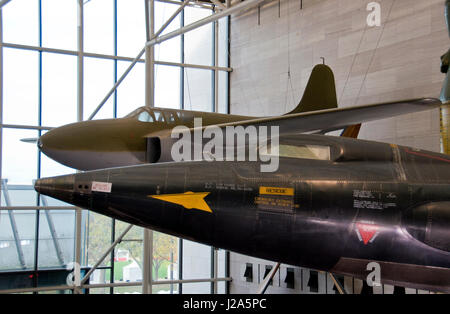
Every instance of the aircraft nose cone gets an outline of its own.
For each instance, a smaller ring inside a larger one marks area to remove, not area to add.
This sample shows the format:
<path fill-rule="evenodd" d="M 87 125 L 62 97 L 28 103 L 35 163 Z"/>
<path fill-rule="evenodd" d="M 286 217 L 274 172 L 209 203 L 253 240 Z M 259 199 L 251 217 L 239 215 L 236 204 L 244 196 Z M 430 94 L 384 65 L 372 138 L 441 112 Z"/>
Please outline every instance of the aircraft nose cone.
<path fill-rule="evenodd" d="M 70 124 L 55 128 L 49 131 L 40 137 L 37 144 L 41 152 L 50 158 L 66 166 L 80 170 L 90 170 L 113 167 L 132 165 L 145 162 L 146 140 L 140 136 L 136 136 L 132 138 L 129 136 L 130 126 L 130 120 L 122 121 L 114 119 L 105 119 L 107 120 L 86 121 Z"/>
<path fill-rule="evenodd" d="M 49 178 L 45 178 L 36 180 L 34 187 L 37 192 L 41 194 L 49 196 L 67 202 L 71 200 L 73 196 L 74 190 L 74 179 L 75 179 L 74 175 L 68 175 L 62 176 Z"/>
<path fill-rule="evenodd" d="M 77 151 L 81 148 L 77 146 L 75 138 L 77 134 L 82 137 L 85 135 L 74 129 L 72 125 L 67 125 L 51 130 L 40 137 L 37 142 L 38 149 L 44 154 L 50 158 L 64 165 L 78 169 L 78 163 L 79 156 L 76 156 Z"/>
<path fill-rule="evenodd" d="M 42 190 L 43 192 L 44 185 L 45 185 L 43 181 L 45 179 L 40 179 L 36 180 L 36 181 L 34 185 L 34 189 L 39 193 L 41 193 Z"/>
<path fill-rule="evenodd" d="M 37 142 L 38 149 L 42 150 L 43 146 L 43 144 L 40 138 L 39 138 Z"/>
<path fill-rule="evenodd" d="M 52 136 L 47 133 L 43 135 L 37 140 L 37 145 L 39 150 L 45 154 L 47 154 L 49 150 L 51 150 L 52 143 L 51 138 Z M 49 138 L 50 136 L 50 140 Z"/>

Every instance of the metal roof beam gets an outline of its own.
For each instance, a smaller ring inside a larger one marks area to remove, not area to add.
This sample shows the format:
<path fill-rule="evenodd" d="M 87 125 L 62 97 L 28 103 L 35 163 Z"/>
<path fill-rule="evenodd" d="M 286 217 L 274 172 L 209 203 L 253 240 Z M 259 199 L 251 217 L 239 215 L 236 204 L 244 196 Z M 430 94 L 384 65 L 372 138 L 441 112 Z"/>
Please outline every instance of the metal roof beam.
<path fill-rule="evenodd" d="M 151 46 L 161 43 L 177 36 L 181 35 L 205 25 L 230 15 L 247 9 L 255 7 L 266 1 L 267 0 L 247 0 L 236 5 L 222 11 L 190 24 L 177 30 L 162 36 L 160 36 L 151 40 L 146 43 L 146 46 Z"/>
<path fill-rule="evenodd" d="M 12 0 L 3 0 L 1 1 L 0 2 L 0 8 L 1 8 L 5 5 L 11 1 Z"/>
<path fill-rule="evenodd" d="M 213 2 L 214 4 L 219 10 L 223 10 L 226 9 L 226 6 L 223 4 L 218 0 L 211 0 L 212 4 Z"/>

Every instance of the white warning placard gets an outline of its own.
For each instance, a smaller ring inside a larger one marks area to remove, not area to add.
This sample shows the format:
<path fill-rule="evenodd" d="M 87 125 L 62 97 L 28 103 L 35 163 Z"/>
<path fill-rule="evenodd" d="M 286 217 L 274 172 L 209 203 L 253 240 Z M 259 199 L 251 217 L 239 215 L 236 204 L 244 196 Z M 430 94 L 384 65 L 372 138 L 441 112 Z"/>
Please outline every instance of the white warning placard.
<path fill-rule="evenodd" d="M 103 182 L 99 182 L 93 181 L 91 190 L 95 192 L 111 193 L 112 185 L 112 183 Z"/>

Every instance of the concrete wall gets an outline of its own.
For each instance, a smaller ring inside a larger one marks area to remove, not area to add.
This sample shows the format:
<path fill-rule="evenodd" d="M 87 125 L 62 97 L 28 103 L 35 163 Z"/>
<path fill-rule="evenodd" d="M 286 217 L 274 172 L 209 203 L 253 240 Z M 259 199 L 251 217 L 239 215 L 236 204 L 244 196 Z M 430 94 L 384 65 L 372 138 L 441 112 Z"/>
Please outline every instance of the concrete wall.
<path fill-rule="evenodd" d="M 283 114 L 294 108 L 300 100 L 312 69 L 324 57 L 327 65 L 334 69 L 339 106 L 344 107 L 420 97 L 439 97 L 444 76 L 440 72 L 440 57 L 448 48 L 450 44 L 444 16 L 444 0 L 381 0 L 381 27 L 368 27 L 366 21 L 369 11 L 365 10 L 370 0 L 303 0 L 303 9 L 300 9 L 300 0 L 282 0 L 273 2 L 261 8 L 258 26 L 258 15 L 256 9 L 231 18 L 231 64 L 232 68 L 230 89 L 231 113 L 236 114 L 263 116 Z M 364 124 L 359 138 L 411 146 L 436 151 L 440 150 L 439 127 L 439 111 L 435 110 Z M 262 265 L 271 263 L 235 254 L 231 254 L 231 271 L 234 278 L 231 291 L 236 293 L 256 291 L 258 285 L 242 282 L 240 271 L 246 261 Z M 283 287 L 275 291 L 286 292 Z"/>
<path fill-rule="evenodd" d="M 427 96 L 438 97 L 444 77 L 439 71 L 440 57 L 448 49 L 449 41 L 444 16 L 444 0 L 379 0 L 382 10 L 382 27 L 368 27 L 366 23 L 368 0 L 304 0 L 302 11 L 299 0 L 282 0 L 280 14 L 277 0 L 261 9 L 259 26 L 257 10 L 231 18 L 231 65 L 234 70 L 231 75 L 231 113 L 264 116 L 282 114 L 294 108 L 300 100 L 312 69 L 323 57 L 335 73 L 339 105 L 343 107 Z M 438 110 L 365 124 L 360 138 L 403 144 L 431 150 L 439 150 L 439 117 Z M 291 79 L 287 78 L 289 68 Z"/>

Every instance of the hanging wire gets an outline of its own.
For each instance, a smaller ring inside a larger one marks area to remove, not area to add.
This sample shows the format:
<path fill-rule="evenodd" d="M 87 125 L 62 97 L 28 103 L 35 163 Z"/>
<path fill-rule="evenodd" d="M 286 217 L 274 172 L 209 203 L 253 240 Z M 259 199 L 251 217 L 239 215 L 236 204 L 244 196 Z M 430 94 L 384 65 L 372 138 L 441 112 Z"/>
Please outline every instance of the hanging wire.
<path fill-rule="evenodd" d="M 288 1 L 288 6 L 287 17 L 288 21 L 287 32 L 287 55 L 288 65 L 286 89 L 285 100 L 285 113 L 287 110 L 288 100 L 289 90 L 289 86 L 291 89 L 291 95 L 293 104 L 295 102 L 294 95 L 294 91 L 292 83 L 291 73 L 291 69 L 290 48 L 290 14 L 289 16 L 290 8 L 290 1 Z"/>
<path fill-rule="evenodd" d="M 357 57 L 358 57 L 361 46 L 367 30 L 368 29 L 368 25 L 367 22 L 361 36 L 356 52 L 353 57 L 352 63 L 350 67 L 350 69 L 347 75 L 345 83 L 340 96 L 338 100 L 338 104 L 341 101 L 348 83 L 349 79 L 355 63 Z"/>
<path fill-rule="evenodd" d="M 231 27 L 230 25 L 229 29 L 227 25 L 228 33 L 229 31 L 227 38 L 227 45 L 228 49 L 227 50 L 227 57 L 230 62 L 227 66 L 231 67 L 231 59 L 232 61 L 231 54 Z M 241 92 L 243 99 L 244 97 L 244 103 L 249 103 L 246 98 L 245 92 L 242 88 L 242 85 L 240 84 L 239 83 L 238 87 L 242 93 Z M 232 74 L 228 72 L 228 76 L 230 76 Z M 228 19 L 231 19 L 231 16 L 229 16 Z M 227 21 L 227 23 L 230 23 L 230 21 Z M 231 88 L 231 86 L 228 87 Z M 220 31 L 220 28 L 219 29 Z M 231 80 L 230 81 L 231 83 Z"/>
<path fill-rule="evenodd" d="M 192 110 L 192 103 L 190 91 L 189 80 L 188 76 L 188 72 L 186 68 L 184 68 L 185 75 L 186 81 L 187 90 L 188 94 L 189 104 L 189 109 Z"/>
<path fill-rule="evenodd" d="M 378 39 L 377 44 L 375 48 L 368 66 L 361 85 L 358 93 L 356 98 L 355 99 L 354 105 L 356 105 L 360 97 L 363 87 L 365 84 L 368 73 L 372 64 L 382 38 L 387 24 L 389 21 L 390 16 L 394 5 L 396 0 L 393 0 L 390 7 L 385 23 L 383 24 L 381 33 Z"/>
<path fill-rule="evenodd" d="M 157 52 L 155 54 L 155 58 L 158 59 L 159 59 L 160 53 L 161 45 L 157 45 Z M 166 11 L 166 7 L 164 4 L 163 9 L 162 16 L 162 20 L 165 21 Z M 155 71 L 154 75 L 156 79 L 158 72 L 158 67 L 159 66 L 155 66 Z"/>

